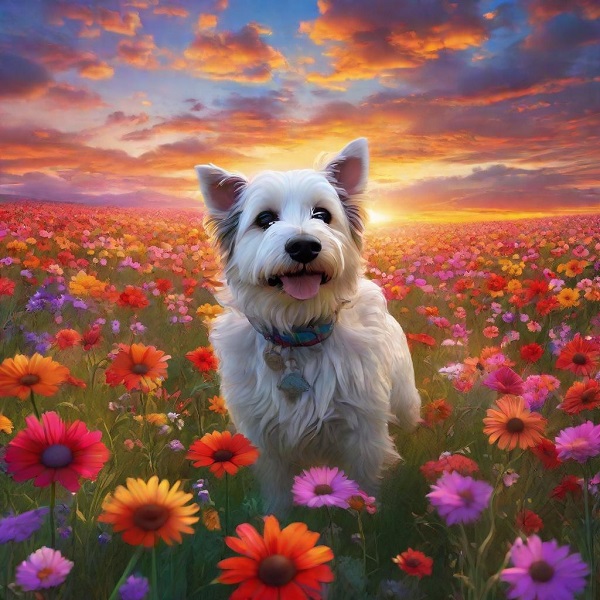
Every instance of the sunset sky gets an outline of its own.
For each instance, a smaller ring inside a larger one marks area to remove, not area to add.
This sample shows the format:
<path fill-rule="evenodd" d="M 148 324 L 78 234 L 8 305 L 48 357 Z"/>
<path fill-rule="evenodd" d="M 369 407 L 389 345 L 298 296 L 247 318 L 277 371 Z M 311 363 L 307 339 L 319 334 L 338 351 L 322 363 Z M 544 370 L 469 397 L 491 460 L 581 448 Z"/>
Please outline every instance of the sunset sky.
<path fill-rule="evenodd" d="M 201 200 L 192 166 L 208 162 L 251 176 L 263 169 L 311 168 L 317 155 L 338 150 L 355 137 L 368 137 L 371 155 L 369 194 L 374 218 L 472 219 L 600 210 L 600 3 L 596 0 L 315 0 L 140 0 L 104 1 L 0 0 L 0 195 L 92 203 L 160 207 L 200 206 Z"/>

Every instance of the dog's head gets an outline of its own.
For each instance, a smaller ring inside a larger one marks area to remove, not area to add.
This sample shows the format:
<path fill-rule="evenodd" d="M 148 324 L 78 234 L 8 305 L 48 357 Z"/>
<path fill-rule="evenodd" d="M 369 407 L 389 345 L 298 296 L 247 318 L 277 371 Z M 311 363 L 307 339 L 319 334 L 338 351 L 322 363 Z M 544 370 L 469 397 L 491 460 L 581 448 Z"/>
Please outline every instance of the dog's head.
<path fill-rule="evenodd" d="M 363 219 L 360 197 L 366 185 L 368 166 L 367 140 L 360 138 L 350 143 L 321 170 L 297 170 L 282 172 L 264 171 L 250 181 L 212 165 L 196 166 L 202 193 L 209 212 L 208 226 L 215 239 L 224 261 L 226 278 L 236 307 L 248 316 L 280 327 L 301 326 L 331 317 L 345 301 L 352 298 L 361 272 L 361 250 Z"/>

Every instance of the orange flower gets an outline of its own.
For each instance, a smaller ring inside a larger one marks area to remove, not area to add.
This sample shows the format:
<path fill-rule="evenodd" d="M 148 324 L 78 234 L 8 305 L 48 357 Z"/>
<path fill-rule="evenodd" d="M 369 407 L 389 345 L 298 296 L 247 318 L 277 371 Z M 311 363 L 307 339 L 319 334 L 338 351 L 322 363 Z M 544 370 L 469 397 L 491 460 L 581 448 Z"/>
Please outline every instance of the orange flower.
<path fill-rule="evenodd" d="M 62 350 L 69 348 L 81 343 L 82 337 L 76 330 L 72 329 L 64 329 L 57 332 L 54 337 L 54 343 Z"/>
<path fill-rule="evenodd" d="M 44 357 L 37 352 L 30 358 L 24 355 L 17 355 L 13 358 L 7 358 L 0 365 L 0 397 L 7 396 L 16 396 L 23 400 L 27 398 L 31 392 L 44 396 L 53 396 L 58 390 L 59 385 L 67 380 L 70 374 L 69 369 L 55 361 L 50 357 Z"/>
<path fill-rule="evenodd" d="M 563 402 L 557 406 L 568 414 L 577 414 L 584 410 L 591 410 L 600 406 L 600 384 L 597 380 L 591 379 L 587 379 L 583 382 L 576 382 L 567 390 Z"/>
<path fill-rule="evenodd" d="M 209 466 L 211 471 L 220 479 L 225 473 L 235 475 L 240 467 L 253 464 L 258 457 L 258 451 L 244 435 L 238 433 L 232 436 L 229 431 L 220 432 L 216 431 L 203 436 L 192 444 L 186 457 L 193 461 L 194 467 L 202 467 Z"/>
<path fill-rule="evenodd" d="M 218 566 L 223 572 L 217 579 L 221 584 L 241 584 L 230 596 L 230 600 L 276 600 L 280 598 L 299 600 L 317 600 L 322 598 L 322 584 L 333 581 L 333 575 L 329 566 L 325 564 L 333 559 L 333 553 L 328 546 L 315 546 L 320 534 L 308 530 L 304 523 L 295 522 L 281 530 L 278 521 L 273 515 L 265 517 L 264 536 L 260 535 L 254 527 L 246 523 L 240 525 L 235 529 L 239 537 L 225 537 L 226 544 L 233 550 L 242 555 L 225 559 L 219 562 Z"/>
<path fill-rule="evenodd" d="M 227 409 L 225 404 L 225 400 L 223 397 L 214 395 L 209 401 L 209 410 L 210 410 L 218 414 L 222 414 L 223 415 L 227 414 Z"/>
<path fill-rule="evenodd" d="M 430 427 L 447 419 L 452 412 L 452 406 L 444 399 L 438 399 L 426 404 L 424 408 L 424 421 Z"/>
<path fill-rule="evenodd" d="M 497 409 L 488 409 L 486 418 L 482 419 L 485 425 L 483 432 L 488 435 L 490 444 L 497 442 L 500 449 L 513 450 L 517 445 L 522 449 L 533 447 L 543 439 L 544 428 L 547 421 L 539 414 L 531 411 L 527 408 L 522 397 L 518 396 L 504 396 L 496 402 Z"/>
<path fill-rule="evenodd" d="M 193 363 L 199 372 L 204 373 L 216 370 L 218 366 L 218 361 L 210 347 L 199 347 L 194 350 L 189 352 L 184 356 Z"/>
<path fill-rule="evenodd" d="M 583 338 L 578 334 L 564 346 L 560 354 L 556 363 L 556 368 L 568 370 L 578 375 L 591 376 L 592 372 L 600 365 L 600 346 Z"/>
<path fill-rule="evenodd" d="M 424 576 L 431 575 L 433 563 L 433 559 L 425 555 L 424 553 L 409 548 L 391 560 L 398 565 L 398 567 L 410 575 L 414 575 L 420 579 Z"/>
<path fill-rule="evenodd" d="M 182 542 L 181 533 L 194 534 L 194 529 L 190 526 L 199 520 L 199 516 L 192 516 L 200 510 L 196 503 L 186 504 L 194 496 L 179 490 L 180 482 L 176 482 L 172 487 L 166 479 L 159 482 L 158 476 L 153 476 L 146 482 L 142 479 L 127 478 L 126 486 L 118 486 L 113 495 L 108 495 L 102 505 L 103 511 L 98 518 L 99 522 L 111 524 L 116 532 L 123 532 L 123 541 L 132 545 L 142 545 L 146 547 L 155 547 L 162 538 L 168 545 Z"/>
<path fill-rule="evenodd" d="M 137 389 L 147 392 L 156 389 L 167 375 L 167 360 L 171 357 L 153 346 L 146 346 L 142 344 L 133 344 L 129 346 L 120 343 L 118 353 L 111 365 L 105 372 L 106 381 L 109 385 L 114 386 L 123 383 L 128 390 Z"/>

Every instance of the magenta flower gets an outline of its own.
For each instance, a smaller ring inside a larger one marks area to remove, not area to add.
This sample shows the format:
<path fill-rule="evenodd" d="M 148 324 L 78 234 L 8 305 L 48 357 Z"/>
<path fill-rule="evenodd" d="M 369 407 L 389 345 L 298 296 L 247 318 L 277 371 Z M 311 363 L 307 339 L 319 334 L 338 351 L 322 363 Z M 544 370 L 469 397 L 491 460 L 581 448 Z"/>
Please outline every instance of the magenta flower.
<path fill-rule="evenodd" d="M 431 487 L 432 491 L 427 496 L 432 504 L 448 525 L 459 523 L 467 523 L 476 521 L 488 504 L 493 490 L 492 486 L 486 482 L 475 480 L 471 477 L 462 475 L 456 471 L 444 473 Z"/>
<path fill-rule="evenodd" d="M 302 474 L 295 477 L 292 489 L 295 504 L 314 508 L 322 506 L 336 506 L 342 508 L 348 508 L 348 499 L 352 496 L 359 494 L 359 487 L 357 483 L 347 478 L 343 471 L 337 468 L 323 467 L 313 467 L 308 470 L 304 470 Z"/>
<path fill-rule="evenodd" d="M 600 452 L 600 425 L 595 425 L 589 420 L 579 426 L 569 427 L 561 431 L 555 440 L 559 460 L 565 460 L 572 459 L 580 463 L 584 463 L 588 459 L 597 456 Z"/>
<path fill-rule="evenodd" d="M 533 535 L 525 541 L 518 537 L 510 552 L 510 560 L 514 566 L 504 569 L 501 573 L 500 578 L 510 585 L 507 596 L 510 600 L 515 599 L 529 600 L 536 598 L 552 598 L 552 600 L 573 600 L 576 594 L 583 590 L 586 584 L 585 578 L 589 571 L 588 566 L 583 562 L 579 553 L 569 554 L 569 546 L 558 546 L 557 541 L 542 542 L 538 536 Z"/>
<path fill-rule="evenodd" d="M 59 551 L 44 546 L 33 553 L 16 568 L 16 583 L 26 591 L 33 591 L 57 586 L 63 583 L 74 565 L 72 561 L 65 559 Z"/>
<path fill-rule="evenodd" d="M 503 366 L 489 374 L 483 381 L 483 385 L 495 390 L 502 394 L 517 395 L 522 395 L 525 389 L 523 380 L 518 374 L 508 367 Z"/>

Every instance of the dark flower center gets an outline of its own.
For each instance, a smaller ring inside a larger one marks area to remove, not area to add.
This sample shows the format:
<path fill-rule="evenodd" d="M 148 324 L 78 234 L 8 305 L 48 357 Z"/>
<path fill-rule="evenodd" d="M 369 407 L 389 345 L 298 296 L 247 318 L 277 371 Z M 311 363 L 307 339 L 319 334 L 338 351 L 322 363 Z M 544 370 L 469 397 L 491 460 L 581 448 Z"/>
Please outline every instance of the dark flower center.
<path fill-rule="evenodd" d="M 332 493 L 333 489 L 329 484 L 320 484 L 316 486 L 315 485 L 314 492 L 316 495 L 327 495 Z"/>
<path fill-rule="evenodd" d="M 577 365 L 583 365 L 587 364 L 587 355 L 579 352 L 574 354 L 572 358 L 572 362 Z"/>
<path fill-rule="evenodd" d="M 550 581 L 553 577 L 555 571 L 553 567 L 543 560 L 539 560 L 532 563 L 529 568 L 529 574 L 533 581 L 543 583 Z"/>
<path fill-rule="evenodd" d="M 161 528 L 167 521 L 170 515 L 170 511 L 164 506 L 153 504 L 146 504 L 137 508 L 133 516 L 133 521 L 136 526 L 147 531 L 155 531 Z"/>
<path fill-rule="evenodd" d="M 276 554 L 267 557 L 261 561 L 258 571 L 258 578 L 266 585 L 276 587 L 282 587 L 294 579 L 297 571 L 293 562 L 287 556 Z"/>
<path fill-rule="evenodd" d="M 73 455 L 71 449 L 65 445 L 61 444 L 54 444 L 49 446 L 42 452 L 41 459 L 43 465 L 49 468 L 62 468 L 68 466 L 73 461 Z"/>
<path fill-rule="evenodd" d="M 132 370 L 133 373 L 143 375 L 149 372 L 149 368 L 146 364 L 140 363 L 138 364 L 134 364 L 131 370 Z"/>
<path fill-rule="evenodd" d="M 213 459 L 217 462 L 226 462 L 231 460 L 231 458 L 235 455 L 229 450 L 224 449 L 220 449 L 214 452 Z"/>
<path fill-rule="evenodd" d="M 40 381 L 40 377 L 38 375 L 34 374 L 25 374 L 27 375 L 22 376 L 19 381 L 22 385 L 28 386 L 32 386 L 36 384 Z"/>
<path fill-rule="evenodd" d="M 418 558 L 414 557 L 410 557 L 405 560 L 405 565 L 410 568 L 416 568 L 420 566 L 421 562 Z"/>
<path fill-rule="evenodd" d="M 468 506 L 474 501 L 474 497 L 473 493 L 470 489 L 466 489 L 458 492 L 458 496 L 462 499 L 463 499 L 464 503 Z"/>
<path fill-rule="evenodd" d="M 591 403 L 595 401 L 596 400 L 597 390 L 595 389 L 589 389 L 584 391 L 581 395 L 581 403 L 584 404 Z"/>
<path fill-rule="evenodd" d="M 520 433 L 525 429 L 525 425 L 522 419 L 515 417 L 511 418 L 506 424 L 506 428 L 508 432 L 513 433 Z"/>

